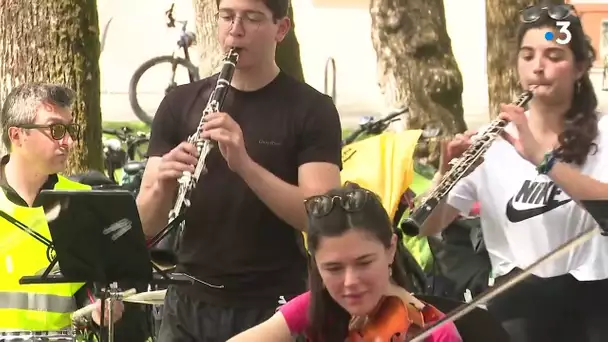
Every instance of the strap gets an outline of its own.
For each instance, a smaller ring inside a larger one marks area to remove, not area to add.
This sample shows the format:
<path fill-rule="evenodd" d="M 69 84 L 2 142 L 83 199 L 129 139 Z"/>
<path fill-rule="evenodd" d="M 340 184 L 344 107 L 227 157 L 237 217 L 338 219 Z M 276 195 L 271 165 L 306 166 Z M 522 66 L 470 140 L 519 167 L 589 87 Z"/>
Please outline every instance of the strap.
<path fill-rule="evenodd" d="M 538 173 L 541 174 L 546 174 L 550 172 L 554 165 L 557 160 L 554 151 L 550 151 L 545 154 L 543 160 L 539 165 L 537 168 Z"/>

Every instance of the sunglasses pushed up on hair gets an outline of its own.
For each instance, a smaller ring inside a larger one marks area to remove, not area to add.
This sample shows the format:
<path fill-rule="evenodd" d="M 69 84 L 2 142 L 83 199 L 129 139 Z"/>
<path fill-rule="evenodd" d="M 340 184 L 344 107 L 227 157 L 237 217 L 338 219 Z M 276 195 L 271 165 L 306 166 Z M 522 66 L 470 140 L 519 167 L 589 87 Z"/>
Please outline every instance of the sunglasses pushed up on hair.
<path fill-rule="evenodd" d="M 322 217 L 328 215 L 335 208 L 336 204 L 340 205 L 344 211 L 350 213 L 360 211 L 365 205 L 370 198 L 371 197 L 376 195 L 366 189 L 355 189 L 346 192 L 342 195 L 319 195 L 308 198 L 304 201 L 305 207 L 308 214 L 313 217 Z"/>
<path fill-rule="evenodd" d="M 575 9 L 572 5 L 568 4 L 561 4 L 559 5 L 549 5 L 545 6 L 541 5 L 530 6 L 520 11 L 520 18 L 523 23 L 531 23 L 535 22 L 539 19 L 546 10 L 548 16 L 552 19 L 558 21 L 567 19 L 571 17 L 577 17 Z"/>
<path fill-rule="evenodd" d="M 79 136 L 80 128 L 79 124 L 71 124 L 55 123 L 53 124 L 45 125 L 33 124 L 29 124 L 19 125 L 18 128 L 29 129 L 48 129 L 50 133 L 51 138 L 55 140 L 62 140 L 65 136 L 67 132 L 73 140 L 77 140 Z"/>

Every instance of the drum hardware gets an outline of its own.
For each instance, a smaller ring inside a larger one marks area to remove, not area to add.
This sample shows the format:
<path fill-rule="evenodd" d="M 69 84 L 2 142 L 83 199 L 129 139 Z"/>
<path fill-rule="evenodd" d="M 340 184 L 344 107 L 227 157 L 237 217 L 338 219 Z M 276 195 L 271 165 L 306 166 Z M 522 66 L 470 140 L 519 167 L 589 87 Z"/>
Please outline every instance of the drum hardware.
<path fill-rule="evenodd" d="M 76 311 L 72 315 L 72 320 L 75 324 L 79 324 L 82 322 L 87 320 L 88 316 L 90 316 L 95 309 L 97 304 L 92 303 Z M 136 294 L 138 292 L 133 288 L 123 292 L 118 292 L 116 295 L 119 301 L 123 299 Z"/>

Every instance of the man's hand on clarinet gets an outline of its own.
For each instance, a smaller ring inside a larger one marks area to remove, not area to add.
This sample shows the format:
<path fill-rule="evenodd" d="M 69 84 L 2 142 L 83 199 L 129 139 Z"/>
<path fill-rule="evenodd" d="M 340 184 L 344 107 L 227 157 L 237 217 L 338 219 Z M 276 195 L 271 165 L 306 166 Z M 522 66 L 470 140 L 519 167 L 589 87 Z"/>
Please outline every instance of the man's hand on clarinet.
<path fill-rule="evenodd" d="M 239 125 L 226 113 L 219 112 L 213 113 L 207 115 L 206 120 L 201 135 L 204 138 L 217 141 L 221 153 L 231 170 L 237 173 L 246 165 L 250 158 L 246 150 L 242 131 Z"/>
<path fill-rule="evenodd" d="M 112 316 L 113 314 L 112 320 L 114 324 L 119 320 L 120 320 L 124 311 L 124 304 L 119 301 L 114 301 L 113 309 Z M 101 326 L 101 300 L 98 299 L 95 304 L 95 309 L 92 314 L 92 319 L 97 325 Z M 110 309 L 109 304 L 109 300 L 106 300 L 104 319 L 104 326 L 109 325 L 109 315 Z"/>
<path fill-rule="evenodd" d="M 160 181 L 165 183 L 169 182 L 173 182 L 182 176 L 184 171 L 194 173 L 195 167 L 198 161 L 198 153 L 195 146 L 188 142 L 182 142 L 182 143 L 166 154 L 161 159 L 161 163 L 159 164 L 158 175 Z"/>

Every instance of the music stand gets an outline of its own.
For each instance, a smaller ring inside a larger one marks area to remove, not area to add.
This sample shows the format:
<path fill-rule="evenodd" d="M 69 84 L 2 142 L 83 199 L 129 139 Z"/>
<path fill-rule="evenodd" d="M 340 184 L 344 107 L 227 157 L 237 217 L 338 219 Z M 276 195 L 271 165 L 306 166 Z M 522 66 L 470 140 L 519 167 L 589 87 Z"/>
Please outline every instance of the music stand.
<path fill-rule="evenodd" d="M 104 320 L 106 294 L 117 291 L 117 282 L 129 282 L 145 284 L 192 284 L 193 280 L 179 280 L 173 279 L 151 262 L 134 197 L 130 192 L 121 190 L 45 190 L 40 193 L 39 198 L 45 213 L 52 239 L 52 246 L 56 255 L 47 269 L 41 276 L 25 276 L 20 279 L 20 284 L 85 283 L 100 283 L 107 288 L 102 293 L 102 323 Z M 58 261 L 62 275 L 50 275 L 51 271 Z M 109 341 L 113 341 L 113 324 L 110 319 L 108 334 Z M 154 268 L 166 279 L 154 279 L 152 270 Z M 110 293 L 110 303 L 117 298 Z M 110 317 L 112 314 L 112 306 L 110 306 Z"/>

